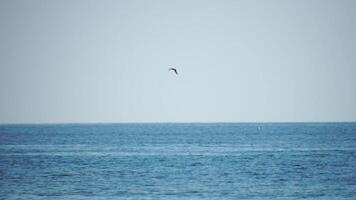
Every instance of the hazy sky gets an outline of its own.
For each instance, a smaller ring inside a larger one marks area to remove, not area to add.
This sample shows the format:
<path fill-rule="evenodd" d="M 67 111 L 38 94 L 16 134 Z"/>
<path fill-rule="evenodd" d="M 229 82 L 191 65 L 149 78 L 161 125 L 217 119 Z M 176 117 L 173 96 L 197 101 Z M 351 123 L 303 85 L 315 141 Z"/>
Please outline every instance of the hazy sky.
<path fill-rule="evenodd" d="M 203 122 L 290 121 L 356 121 L 356 1 L 324 0 L 230 0 L 175 0 L 108 1 L 60 0 L 56 1 L 40 0 L 0 0 L 0 123 L 59 122 Z M 170 64 L 179 70 L 179 76 L 167 72 Z"/>

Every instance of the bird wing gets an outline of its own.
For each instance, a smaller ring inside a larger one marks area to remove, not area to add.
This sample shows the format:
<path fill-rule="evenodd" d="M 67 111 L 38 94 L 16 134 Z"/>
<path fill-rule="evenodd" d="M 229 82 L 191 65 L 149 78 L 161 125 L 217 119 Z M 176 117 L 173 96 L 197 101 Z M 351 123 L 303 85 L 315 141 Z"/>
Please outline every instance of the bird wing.
<path fill-rule="evenodd" d="M 170 70 L 174 71 L 178 76 L 178 73 L 176 69 L 174 68 L 169 68 L 168 71 L 172 71 Z"/>

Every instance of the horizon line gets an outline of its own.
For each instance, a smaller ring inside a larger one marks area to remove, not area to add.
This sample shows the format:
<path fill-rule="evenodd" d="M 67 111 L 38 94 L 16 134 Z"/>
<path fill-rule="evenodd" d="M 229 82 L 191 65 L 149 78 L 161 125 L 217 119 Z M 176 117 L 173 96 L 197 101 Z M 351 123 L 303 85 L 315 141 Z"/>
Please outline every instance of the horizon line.
<path fill-rule="evenodd" d="M 125 122 L 0 122 L 0 125 L 55 125 L 76 124 L 277 124 L 298 123 L 310 123 L 308 124 L 315 123 L 356 123 L 356 121 L 180 121 L 182 122 L 174 121 L 168 121 L 164 122 L 156 121 L 129 121 Z"/>

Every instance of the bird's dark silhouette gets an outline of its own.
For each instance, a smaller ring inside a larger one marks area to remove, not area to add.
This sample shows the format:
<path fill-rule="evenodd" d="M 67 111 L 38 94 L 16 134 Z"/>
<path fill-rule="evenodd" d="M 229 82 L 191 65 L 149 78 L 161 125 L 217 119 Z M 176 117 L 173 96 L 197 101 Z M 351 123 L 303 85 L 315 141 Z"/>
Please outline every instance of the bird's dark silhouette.
<path fill-rule="evenodd" d="M 177 69 L 173 68 L 169 68 L 168 72 L 169 71 L 174 71 L 177 76 L 178 74 Z"/>

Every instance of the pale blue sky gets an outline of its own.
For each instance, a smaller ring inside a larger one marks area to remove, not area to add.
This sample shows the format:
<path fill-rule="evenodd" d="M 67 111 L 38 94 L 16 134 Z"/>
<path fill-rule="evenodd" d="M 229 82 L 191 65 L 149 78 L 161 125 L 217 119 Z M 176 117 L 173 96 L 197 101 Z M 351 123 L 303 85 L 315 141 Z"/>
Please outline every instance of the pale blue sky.
<path fill-rule="evenodd" d="M 36 0 L 0 0 L 0 123 L 85 122 L 200 122 L 339 121 L 356 121 L 356 1 L 300 0 L 247 0 L 243 1 L 233 0 L 177 0 L 105 1 L 62 0 L 58 1 Z M 167 72 L 170 64 L 180 71 L 179 77 Z"/>

